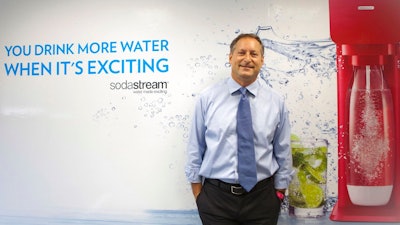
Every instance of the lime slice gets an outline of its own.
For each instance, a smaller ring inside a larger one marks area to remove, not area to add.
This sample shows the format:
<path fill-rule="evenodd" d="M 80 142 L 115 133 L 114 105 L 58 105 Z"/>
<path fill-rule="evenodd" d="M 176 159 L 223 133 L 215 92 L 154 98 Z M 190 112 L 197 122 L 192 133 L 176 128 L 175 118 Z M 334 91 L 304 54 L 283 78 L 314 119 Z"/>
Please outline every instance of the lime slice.
<path fill-rule="evenodd" d="M 327 153 L 327 147 L 325 146 L 321 146 L 323 147 L 318 147 L 317 150 L 317 154 L 320 155 L 324 155 L 324 157 Z"/>
<path fill-rule="evenodd" d="M 305 203 L 308 208 L 316 208 L 318 207 L 323 203 L 324 199 L 324 192 L 322 188 L 315 184 L 310 184 L 306 183 L 300 186 L 301 192 L 304 198 Z"/>
<path fill-rule="evenodd" d="M 323 173 L 325 173 L 327 169 L 327 159 L 326 155 L 322 155 L 324 156 L 317 156 L 317 159 L 321 161 L 321 163 L 319 165 L 319 166 L 313 168 L 318 172 Z"/>
<path fill-rule="evenodd" d="M 309 165 L 307 164 L 306 163 L 303 167 L 306 172 L 311 175 L 311 176 L 317 183 L 322 184 L 326 183 L 326 179 L 323 176 L 321 172 L 319 172 Z"/>
<path fill-rule="evenodd" d="M 320 160 L 322 160 L 321 164 L 317 167 L 315 169 L 320 172 L 325 172 L 327 169 L 327 147 L 319 147 L 317 151 L 317 154 L 315 154 L 315 157 Z"/>
<path fill-rule="evenodd" d="M 300 183 L 300 186 L 306 183 L 307 181 L 307 173 L 306 175 L 305 171 L 301 170 L 299 170 L 297 174 L 298 179 Z"/>

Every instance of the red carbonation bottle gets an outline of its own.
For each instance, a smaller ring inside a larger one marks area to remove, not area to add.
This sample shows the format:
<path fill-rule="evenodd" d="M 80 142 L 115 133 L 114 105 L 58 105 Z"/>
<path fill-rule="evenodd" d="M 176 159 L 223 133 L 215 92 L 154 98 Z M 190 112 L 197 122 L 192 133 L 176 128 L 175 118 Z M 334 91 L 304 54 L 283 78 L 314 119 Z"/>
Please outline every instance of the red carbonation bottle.
<path fill-rule="evenodd" d="M 394 161 L 394 117 L 392 97 L 390 89 L 388 88 L 384 78 L 382 66 L 376 65 L 356 66 L 354 69 L 354 78 L 353 83 L 349 92 L 349 151 L 346 157 L 348 167 L 347 170 L 347 188 L 351 202 L 356 205 L 367 206 L 375 206 L 387 204 L 390 198 L 393 187 Z"/>

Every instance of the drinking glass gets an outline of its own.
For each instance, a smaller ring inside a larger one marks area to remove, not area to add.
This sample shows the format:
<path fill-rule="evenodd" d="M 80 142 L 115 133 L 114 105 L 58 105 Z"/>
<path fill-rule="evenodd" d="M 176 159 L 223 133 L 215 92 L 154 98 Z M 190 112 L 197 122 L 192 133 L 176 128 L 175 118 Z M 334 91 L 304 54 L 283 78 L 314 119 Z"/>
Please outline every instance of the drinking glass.
<path fill-rule="evenodd" d="M 302 140 L 292 140 L 291 144 L 293 160 L 293 166 L 295 171 L 295 175 L 288 188 L 289 212 L 290 215 L 298 217 L 318 217 L 324 215 L 324 208 L 326 197 L 327 155 L 327 141 L 324 139 L 306 139 Z"/>

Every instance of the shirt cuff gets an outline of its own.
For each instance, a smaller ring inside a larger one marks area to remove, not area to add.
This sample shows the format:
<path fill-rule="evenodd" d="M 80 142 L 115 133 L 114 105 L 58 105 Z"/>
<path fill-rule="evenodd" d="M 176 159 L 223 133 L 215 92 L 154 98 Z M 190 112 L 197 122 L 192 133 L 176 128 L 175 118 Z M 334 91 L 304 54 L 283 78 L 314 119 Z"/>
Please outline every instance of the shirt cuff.
<path fill-rule="evenodd" d="M 191 168 L 192 169 L 186 169 L 185 173 L 186 173 L 187 180 L 191 183 L 200 183 L 202 182 L 202 178 L 199 174 L 199 169 L 195 169 Z"/>
<path fill-rule="evenodd" d="M 287 189 L 289 186 L 291 179 L 292 181 L 293 174 L 287 175 L 283 175 L 275 174 L 274 177 L 274 183 L 275 189 Z"/>

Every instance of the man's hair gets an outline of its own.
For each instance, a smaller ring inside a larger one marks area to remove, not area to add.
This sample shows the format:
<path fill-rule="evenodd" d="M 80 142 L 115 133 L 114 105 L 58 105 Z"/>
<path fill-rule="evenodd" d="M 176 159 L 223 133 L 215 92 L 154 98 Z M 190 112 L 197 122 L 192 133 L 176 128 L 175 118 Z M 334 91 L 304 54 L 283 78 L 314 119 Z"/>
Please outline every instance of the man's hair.
<path fill-rule="evenodd" d="M 243 33 L 239 35 L 231 42 L 230 47 L 230 53 L 233 53 L 233 51 L 238 41 L 243 38 L 252 38 L 256 40 L 260 43 L 261 47 L 261 53 L 263 57 L 264 55 L 264 46 L 259 36 L 255 34 L 251 33 Z"/>

